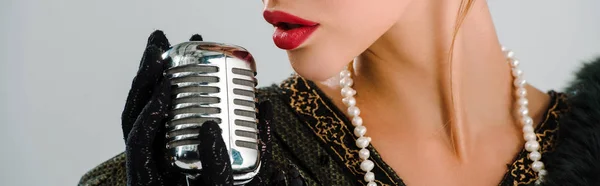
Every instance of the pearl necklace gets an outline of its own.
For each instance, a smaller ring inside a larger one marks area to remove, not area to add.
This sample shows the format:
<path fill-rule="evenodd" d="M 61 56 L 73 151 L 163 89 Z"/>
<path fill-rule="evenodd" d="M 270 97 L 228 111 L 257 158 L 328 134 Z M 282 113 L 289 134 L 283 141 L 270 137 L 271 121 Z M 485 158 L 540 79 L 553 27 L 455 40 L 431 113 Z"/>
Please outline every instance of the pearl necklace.
<path fill-rule="evenodd" d="M 538 178 L 535 183 L 538 185 L 542 183 L 547 173 L 541 160 L 540 145 L 537 141 L 537 137 L 534 131 L 533 120 L 529 115 L 527 92 L 525 88 L 526 81 L 523 77 L 523 71 L 518 68 L 520 63 L 514 56 L 514 52 L 502 47 L 502 50 L 506 57 L 508 62 L 512 68 L 512 73 L 514 80 L 513 84 L 515 88 L 517 99 L 516 103 L 518 106 L 517 113 L 522 126 L 523 136 L 526 142 L 523 147 L 529 152 L 528 157 L 534 163 L 530 164 L 533 171 L 537 172 Z M 373 161 L 369 160 L 370 152 L 367 148 L 372 139 L 365 136 L 367 130 L 360 115 L 360 110 L 356 105 L 356 100 L 354 97 L 357 91 L 352 88 L 353 80 L 351 77 L 351 73 L 346 65 L 346 68 L 340 72 L 340 81 L 342 100 L 347 107 L 347 114 L 352 117 L 351 122 L 354 127 L 354 134 L 357 138 L 356 145 L 359 149 L 359 156 L 362 161 L 360 164 L 360 169 L 365 172 L 364 176 L 364 180 L 368 183 L 367 186 L 377 186 L 374 173 L 370 171 L 375 167 Z"/>

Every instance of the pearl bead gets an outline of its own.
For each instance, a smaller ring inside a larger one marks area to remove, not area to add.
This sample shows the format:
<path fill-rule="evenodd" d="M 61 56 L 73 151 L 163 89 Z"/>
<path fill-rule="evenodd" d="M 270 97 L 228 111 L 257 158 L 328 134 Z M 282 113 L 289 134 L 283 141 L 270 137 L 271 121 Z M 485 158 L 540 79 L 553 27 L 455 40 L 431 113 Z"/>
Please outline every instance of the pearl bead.
<path fill-rule="evenodd" d="M 366 182 L 373 182 L 375 178 L 375 177 L 374 173 L 370 172 L 366 172 L 364 178 Z"/>
<path fill-rule="evenodd" d="M 538 175 L 543 177 L 547 175 L 547 171 L 543 169 L 539 171 L 538 174 Z"/>
<path fill-rule="evenodd" d="M 370 156 L 370 151 L 368 149 L 364 148 L 360 150 L 359 153 L 359 157 L 364 160 L 368 159 Z"/>
<path fill-rule="evenodd" d="M 536 134 L 533 132 L 524 132 L 524 136 L 523 134 L 525 140 L 528 141 L 533 141 L 537 140 Z"/>
<path fill-rule="evenodd" d="M 524 87 L 526 84 L 527 83 L 525 79 L 519 78 L 518 78 L 514 80 L 514 85 L 518 87 Z"/>
<path fill-rule="evenodd" d="M 523 126 L 523 132 L 526 133 L 533 133 L 534 131 L 534 129 L 532 125 L 527 125 Z"/>
<path fill-rule="evenodd" d="M 531 165 L 533 170 L 536 172 L 537 172 L 541 171 L 544 167 L 544 166 L 543 162 L 539 161 L 534 161 Z"/>
<path fill-rule="evenodd" d="M 364 160 L 360 165 L 361 170 L 362 170 L 366 172 L 370 172 L 374 167 L 374 163 L 370 160 Z"/>
<path fill-rule="evenodd" d="M 347 106 L 349 107 L 357 105 L 356 104 L 356 99 L 353 97 L 346 97 L 342 99 L 343 103 Z"/>
<path fill-rule="evenodd" d="M 516 92 L 516 95 L 520 97 L 525 97 L 527 95 L 527 91 L 526 89 L 521 87 L 522 88 L 518 88 Z"/>
<path fill-rule="evenodd" d="M 339 83 L 340 83 L 340 86 L 344 87 L 348 87 L 353 85 L 353 81 L 352 79 L 348 77 L 345 77 L 341 79 Z"/>
<path fill-rule="evenodd" d="M 514 52 L 509 50 L 507 51 L 506 52 L 506 57 L 509 58 L 513 58 L 514 56 Z"/>
<path fill-rule="evenodd" d="M 356 126 L 361 126 L 363 123 L 363 121 L 361 117 L 359 116 L 355 116 L 354 118 L 353 116 L 352 122 L 353 126 L 358 127 Z"/>
<path fill-rule="evenodd" d="M 349 77 L 351 76 L 351 72 L 348 70 L 344 70 L 340 72 L 340 78 L 344 78 Z"/>
<path fill-rule="evenodd" d="M 356 143 L 357 147 L 361 148 L 365 148 L 369 145 L 370 141 L 367 137 L 359 137 L 356 141 Z"/>
<path fill-rule="evenodd" d="M 541 153 L 540 153 L 537 151 L 532 151 L 534 152 L 530 152 L 528 156 L 530 160 L 535 161 L 539 161 L 541 158 Z"/>
<path fill-rule="evenodd" d="M 362 126 L 358 126 L 354 129 L 354 133 L 356 137 L 361 137 L 365 134 L 367 130 L 365 126 L 361 125 Z"/>
<path fill-rule="evenodd" d="M 341 90 L 341 94 L 345 97 L 350 97 L 348 96 L 344 96 L 349 93 L 352 89 L 351 87 L 342 87 Z"/>
<path fill-rule="evenodd" d="M 359 108 L 355 106 L 351 106 L 350 108 L 349 106 L 347 110 L 348 114 L 348 115 L 353 116 L 358 116 L 360 114 L 360 110 Z"/>
<path fill-rule="evenodd" d="M 341 90 L 341 94 L 345 97 L 350 97 L 355 95 L 356 93 L 357 92 L 353 89 L 349 87 L 343 87 Z"/>
<path fill-rule="evenodd" d="M 501 49 L 502 52 L 507 52 L 508 50 L 509 49 L 504 46 L 502 46 Z"/>
<path fill-rule="evenodd" d="M 545 180 L 545 177 L 544 176 L 538 176 L 538 178 L 535 183 L 536 186 L 540 186 Z M 539 173 L 537 174 L 539 175 Z"/>
<path fill-rule="evenodd" d="M 356 91 L 351 88 L 345 87 L 346 88 L 342 88 L 341 92 L 343 97 L 345 98 L 348 97 L 353 97 L 356 93 Z"/>
<path fill-rule="evenodd" d="M 512 70 L 512 74 L 515 78 L 520 77 L 523 75 L 523 71 L 522 70 L 517 68 L 513 68 Z"/>
<path fill-rule="evenodd" d="M 524 125 L 533 125 L 533 119 L 531 117 L 527 116 L 523 116 L 522 120 L 521 118 L 521 123 Z"/>
<path fill-rule="evenodd" d="M 518 67 L 520 63 L 520 61 L 515 59 L 511 59 L 513 60 L 510 60 L 510 65 L 513 67 Z"/>
<path fill-rule="evenodd" d="M 526 107 L 520 107 L 518 111 L 519 115 L 522 116 L 528 116 L 529 112 L 529 109 Z"/>
<path fill-rule="evenodd" d="M 377 183 L 373 182 L 370 182 L 366 185 L 369 186 L 377 186 Z"/>
<path fill-rule="evenodd" d="M 520 106 L 527 106 L 528 104 L 528 99 L 524 98 L 519 98 L 518 103 Z"/>
<path fill-rule="evenodd" d="M 540 144 L 536 141 L 527 141 L 525 144 L 525 149 L 530 152 L 536 151 L 539 150 L 540 146 Z"/>
<path fill-rule="evenodd" d="M 347 97 L 350 97 L 356 95 L 356 91 L 357 90 L 351 89 L 350 90 Z"/>

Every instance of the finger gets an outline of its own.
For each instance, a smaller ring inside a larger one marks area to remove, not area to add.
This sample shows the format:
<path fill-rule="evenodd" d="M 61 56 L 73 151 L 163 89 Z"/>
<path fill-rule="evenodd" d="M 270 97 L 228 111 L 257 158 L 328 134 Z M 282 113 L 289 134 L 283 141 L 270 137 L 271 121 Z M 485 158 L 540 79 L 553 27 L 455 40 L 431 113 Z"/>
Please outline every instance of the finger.
<path fill-rule="evenodd" d="M 266 100 L 267 101 L 263 101 L 258 104 L 259 113 L 258 118 L 259 120 L 268 121 L 270 122 L 272 120 L 273 116 L 273 110 L 272 105 L 270 101 Z"/>
<path fill-rule="evenodd" d="M 150 98 L 151 92 L 148 90 L 152 90 L 155 84 L 160 78 L 164 69 L 161 54 L 168 49 L 170 45 L 168 40 L 165 35 L 161 30 L 155 30 L 148 38 L 146 49 L 145 49 L 140 62 L 138 71 L 132 83 L 125 108 L 125 111 L 130 112 L 127 115 L 129 126 L 135 120 L 141 109 Z M 129 103 L 132 102 L 140 102 L 137 104 Z M 127 133 L 124 134 L 126 137 Z"/>
<path fill-rule="evenodd" d="M 153 46 L 155 46 L 164 51 L 168 50 L 170 46 L 170 44 L 166 36 L 163 31 L 159 30 L 155 30 L 148 38 L 147 45 L 146 47 Z"/>
<path fill-rule="evenodd" d="M 202 170 L 201 174 L 204 182 L 210 185 L 233 185 L 233 178 L 229 154 L 222 137 L 222 131 L 216 122 L 212 121 L 206 121 L 200 129 L 200 143 L 199 147 L 200 155 L 200 159 L 202 163 Z"/>
<path fill-rule="evenodd" d="M 133 126 L 131 131 L 128 136 L 126 142 L 126 161 L 128 180 L 128 185 L 160 186 L 164 185 L 164 181 L 161 176 L 161 172 L 158 168 L 156 159 L 157 153 L 153 147 L 157 132 L 164 122 L 167 116 L 168 110 L 170 106 L 170 97 L 168 94 L 170 85 L 166 81 L 157 87 L 152 99 L 143 109 Z"/>
<path fill-rule="evenodd" d="M 190 41 L 203 41 L 203 40 L 202 36 L 198 34 L 194 34 L 189 40 Z"/>
<path fill-rule="evenodd" d="M 128 95 L 124 109 L 121 118 L 124 138 L 128 135 L 134 122 L 144 106 L 145 106 L 152 96 L 152 92 L 159 80 L 161 80 L 164 69 L 163 66 L 163 61 L 161 57 L 162 51 L 161 49 L 155 46 L 150 46 L 145 51 L 141 60 L 143 65 L 141 66 L 133 80 Z"/>
<path fill-rule="evenodd" d="M 159 85 L 155 87 L 154 91 L 152 98 L 144 108 L 137 118 L 132 129 L 134 129 L 137 131 L 132 131 L 128 137 L 129 139 L 132 135 L 141 137 L 141 141 L 146 142 L 151 146 L 156 138 L 156 132 L 163 126 L 162 124 L 168 116 L 169 111 L 171 103 L 171 98 L 170 94 L 171 88 L 169 81 L 161 81 Z"/>
<path fill-rule="evenodd" d="M 284 169 L 279 169 L 277 165 L 272 163 L 271 158 L 272 154 L 271 150 L 272 148 L 271 141 L 272 137 L 271 132 L 271 125 L 272 117 L 273 113 L 272 108 L 270 101 L 263 101 L 256 104 L 256 108 L 258 108 L 258 113 L 257 118 L 259 122 L 257 125 L 258 131 L 259 141 L 258 146 L 260 151 L 261 167 L 259 174 L 250 182 L 246 185 L 258 186 L 256 185 L 286 185 L 285 174 L 281 171 Z"/>
<path fill-rule="evenodd" d="M 270 101 L 264 101 L 258 104 L 258 114 L 257 118 L 259 122 L 257 125 L 259 132 L 259 138 L 260 142 L 259 145 L 259 149 L 261 152 L 261 161 L 268 162 L 270 158 L 271 152 L 271 148 L 272 134 L 271 136 L 273 111 Z"/>

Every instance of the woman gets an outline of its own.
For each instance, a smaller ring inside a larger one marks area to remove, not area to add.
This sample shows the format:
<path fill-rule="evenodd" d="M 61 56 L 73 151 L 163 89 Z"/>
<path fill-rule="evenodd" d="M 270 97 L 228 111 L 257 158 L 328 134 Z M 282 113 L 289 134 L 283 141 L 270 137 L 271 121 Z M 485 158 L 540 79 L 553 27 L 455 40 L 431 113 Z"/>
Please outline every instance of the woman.
<path fill-rule="evenodd" d="M 297 74 L 277 85 L 259 89 L 260 135 L 263 142 L 263 165 L 259 174 L 249 185 L 475 185 L 530 185 L 537 184 L 553 186 L 576 185 L 600 185 L 600 71 L 600 60 L 586 65 L 566 93 L 550 91 L 546 93 L 526 84 L 513 53 L 502 47 L 498 40 L 486 1 L 462 0 L 374 0 L 368 1 L 264 0 L 266 20 L 275 26 L 274 42 L 280 48 L 287 50 L 291 64 Z M 170 46 L 162 32 L 155 32 L 151 36 L 138 73 L 133 83 L 123 115 L 123 130 L 127 147 L 126 151 L 92 170 L 81 179 L 81 185 L 186 185 L 185 178 L 165 165 L 161 150 L 164 145 L 160 128 L 164 122 L 165 110 L 170 105 L 169 88 L 161 77 L 162 67 L 158 55 Z M 232 180 L 227 156 L 219 136 L 219 127 L 212 121 L 202 126 L 203 176 L 189 185 L 230 185 Z M 202 40 L 198 35 L 191 40 Z"/>

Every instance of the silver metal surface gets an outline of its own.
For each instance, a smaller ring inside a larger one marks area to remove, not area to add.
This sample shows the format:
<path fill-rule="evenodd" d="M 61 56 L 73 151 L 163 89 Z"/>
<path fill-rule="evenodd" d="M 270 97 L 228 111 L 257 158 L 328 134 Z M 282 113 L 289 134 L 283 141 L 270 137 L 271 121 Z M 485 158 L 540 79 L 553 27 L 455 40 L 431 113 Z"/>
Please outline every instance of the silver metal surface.
<path fill-rule="evenodd" d="M 166 123 L 167 131 L 167 149 L 172 164 L 180 169 L 190 177 L 196 177 L 202 168 L 199 156 L 201 152 L 198 148 L 198 130 L 202 123 L 209 120 L 217 122 L 223 131 L 222 136 L 229 153 L 236 185 L 244 184 L 250 181 L 258 172 L 260 165 L 260 155 L 258 147 L 257 112 L 255 106 L 256 100 L 255 96 L 257 83 L 255 78 L 256 72 L 255 62 L 250 53 L 243 48 L 238 46 L 211 42 L 186 42 L 174 46 L 163 54 L 163 58 L 168 61 L 168 67 L 164 76 L 169 80 L 173 88 L 173 105 L 170 116 L 170 120 Z"/>

